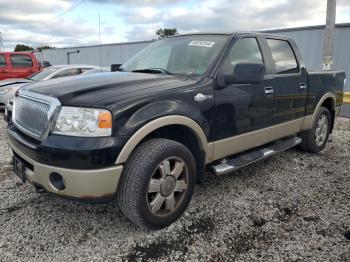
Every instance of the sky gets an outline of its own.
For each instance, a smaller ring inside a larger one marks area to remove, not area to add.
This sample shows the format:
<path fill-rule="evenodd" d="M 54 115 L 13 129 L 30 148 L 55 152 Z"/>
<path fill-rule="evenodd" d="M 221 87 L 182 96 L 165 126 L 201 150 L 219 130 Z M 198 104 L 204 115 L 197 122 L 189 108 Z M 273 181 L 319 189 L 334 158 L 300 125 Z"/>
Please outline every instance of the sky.
<path fill-rule="evenodd" d="M 258 30 L 320 25 L 325 23 L 327 0 L 0 0 L 0 30 L 5 50 L 12 51 L 17 43 L 29 45 L 34 48 L 44 45 L 59 47 L 90 45 L 102 43 L 113 43 L 148 40 L 156 38 L 156 30 L 160 28 L 176 28 L 180 34 L 201 31 L 228 32 L 240 30 Z M 350 0 L 337 0 L 337 23 L 350 22 Z M 100 15 L 100 31 L 99 28 L 99 13 Z"/>

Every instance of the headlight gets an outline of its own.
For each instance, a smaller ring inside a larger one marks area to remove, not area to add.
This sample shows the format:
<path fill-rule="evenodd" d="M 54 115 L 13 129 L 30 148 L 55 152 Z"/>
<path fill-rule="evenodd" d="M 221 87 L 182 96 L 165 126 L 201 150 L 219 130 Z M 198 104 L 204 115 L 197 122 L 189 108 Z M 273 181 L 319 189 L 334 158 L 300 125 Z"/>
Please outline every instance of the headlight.
<path fill-rule="evenodd" d="M 110 136 L 112 129 L 112 115 L 108 110 L 88 108 L 72 107 L 67 107 L 63 106 L 60 111 L 59 115 L 54 126 L 53 133 L 62 135 L 73 136 L 89 137 Z"/>
<path fill-rule="evenodd" d="M 4 88 L 6 89 L 0 89 L 0 95 L 3 95 L 9 92 L 10 89 Z"/>

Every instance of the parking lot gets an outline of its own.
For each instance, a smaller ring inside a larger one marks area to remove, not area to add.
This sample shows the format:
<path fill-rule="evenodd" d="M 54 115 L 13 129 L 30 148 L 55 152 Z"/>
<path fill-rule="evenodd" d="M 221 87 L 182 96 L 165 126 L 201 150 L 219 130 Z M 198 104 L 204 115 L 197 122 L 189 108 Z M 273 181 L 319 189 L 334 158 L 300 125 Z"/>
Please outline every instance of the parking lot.
<path fill-rule="evenodd" d="M 48 194 L 36 194 L 30 185 L 21 183 L 11 172 L 9 151 L 6 140 L 5 122 L 0 121 L 0 244 L 0 260 L 12 261 L 16 260 L 37 261 L 68 261 L 72 260 L 95 261 L 172 260 L 177 261 L 192 260 L 211 261 L 236 260 L 333 261 L 350 261 L 350 138 L 350 120 L 339 118 L 331 141 L 322 153 L 313 155 L 293 149 L 230 174 L 219 177 L 209 176 L 203 185 L 198 185 L 191 205 L 183 217 L 167 229 L 153 232 L 141 230 L 128 222 L 119 210 L 115 202 L 104 204 L 86 204 L 60 199 Z"/>

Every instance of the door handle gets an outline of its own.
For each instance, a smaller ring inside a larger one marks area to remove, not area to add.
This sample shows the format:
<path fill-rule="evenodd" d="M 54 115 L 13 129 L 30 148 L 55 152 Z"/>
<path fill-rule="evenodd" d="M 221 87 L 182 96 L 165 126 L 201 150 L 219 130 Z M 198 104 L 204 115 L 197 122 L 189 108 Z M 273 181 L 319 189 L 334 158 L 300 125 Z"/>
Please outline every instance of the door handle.
<path fill-rule="evenodd" d="M 303 90 L 307 88 L 307 85 L 305 83 L 301 83 L 299 87 L 300 90 Z"/>
<path fill-rule="evenodd" d="M 275 92 L 274 91 L 273 87 L 265 87 L 264 89 L 265 91 L 265 95 L 271 95 Z"/>
<path fill-rule="evenodd" d="M 199 93 L 194 96 L 194 100 L 197 102 L 202 102 L 208 99 L 212 99 L 213 97 L 213 95 L 205 95 L 201 93 Z"/>

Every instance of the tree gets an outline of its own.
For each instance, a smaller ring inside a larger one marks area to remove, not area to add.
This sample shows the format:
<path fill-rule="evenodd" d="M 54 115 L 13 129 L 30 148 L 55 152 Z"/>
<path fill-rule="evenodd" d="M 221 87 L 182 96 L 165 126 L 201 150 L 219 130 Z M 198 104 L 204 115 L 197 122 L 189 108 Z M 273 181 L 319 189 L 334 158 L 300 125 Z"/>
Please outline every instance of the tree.
<path fill-rule="evenodd" d="M 17 51 L 29 51 L 33 50 L 33 48 L 29 46 L 21 44 L 17 44 L 15 47 L 14 51 L 16 52 Z"/>
<path fill-rule="evenodd" d="M 40 46 L 36 48 L 38 50 L 49 49 L 56 48 L 51 46 L 45 45 L 41 46 Z"/>
<path fill-rule="evenodd" d="M 158 29 L 156 32 L 156 36 L 157 34 L 159 39 L 164 38 L 175 35 L 178 35 L 177 29 L 175 28 L 166 28 L 162 29 Z"/>

